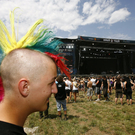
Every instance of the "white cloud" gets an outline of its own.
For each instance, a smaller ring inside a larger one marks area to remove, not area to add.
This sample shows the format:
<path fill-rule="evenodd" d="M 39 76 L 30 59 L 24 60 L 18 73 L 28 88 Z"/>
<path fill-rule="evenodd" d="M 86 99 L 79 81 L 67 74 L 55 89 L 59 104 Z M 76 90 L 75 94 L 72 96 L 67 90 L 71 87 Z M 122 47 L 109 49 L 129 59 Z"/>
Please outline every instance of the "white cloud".
<path fill-rule="evenodd" d="M 86 16 L 87 15 L 82 24 L 83 25 L 91 24 L 93 23 L 97 23 L 112 24 L 120 21 L 124 21 L 130 14 L 130 13 L 126 8 L 122 8 L 118 10 L 115 10 L 115 9 L 117 5 L 117 3 L 113 0 L 96 0 L 95 3 L 89 2 L 85 2 L 83 8 L 83 12 Z"/>
<path fill-rule="evenodd" d="M 83 6 L 83 13 L 85 14 L 89 14 L 89 9 L 91 8 L 92 2 L 85 2 Z"/>
<path fill-rule="evenodd" d="M 102 23 L 106 23 L 106 21 L 109 17 L 112 12 L 114 11 L 116 4 L 113 0 L 96 0 L 95 3 L 89 2 L 84 3 L 83 9 L 83 13 L 87 14 L 87 16 L 83 22 L 82 25 L 86 25 L 88 24 L 100 22 Z"/>
<path fill-rule="evenodd" d="M 81 10 L 79 5 L 81 0 L 20 0 L 3 0 L 5 1 L 0 1 L 0 7 L 1 5 L 0 12 L 0 19 L 5 23 L 9 30 L 10 26 L 9 19 L 9 11 L 13 10 L 16 7 L 20 7 L 20 10 L 16 9 L 15 16 L 15 20 L 17 20 L 19 15 L 19 24 L 18 29 L 19 33 L 19 37 L 22 37 L 26 32 L 31 25 L 37 20 L 41 18 L 45 19 L 45 23 L 44 24 L 55 31 L 59 30 L 66 31 L 70 33 L 75 30 L 80 26 L 82 25 L 86 25 L 94 23 L 111 24 L 121 21 L 124 21 L 130 14 L 130 12 L 125 8 L 115 10 L 117 5 L 116 0 L 95 0 L 95 2 L 91 1 L 93 0 L 88 0 L 87 2 L 83 3 L 83 7 Z M 17 21 L 16 21 L 15 25 L 17 26 Z"/>
<path fill-rule="evenodd" d="M 128 35 L 120 33 L 116 33 L 118 34 L 114 34 L 106 37 L 106 38 L 117 39 L 122 39 L 131 40 L 131 36 L 130 38 Z"/>
<path fill-rule="evenodd" d="M 67 37 L 57 36 L 57 38 L 64 38 L 73 39 L 77 39 L 79 37 L 75 35 L 71 36 L 67 36 L 69 37 L 65 36 Z"/>
<path fill-rule="evenodd" d="M 129 10 L 128 12 L 126 8 L 121 8 L 123 9 L 120 9 L 116 11 L 114 11 L 111 15 L 110 19 L 109 20 L 109 24 L 111 24 L 121 21 L 125 20 L 130 14 Z"/>
<path fill-rule="evenodd" d="M 9 11 L 13 10 L 16 7 L 20 7 L 20 10 L 17 9 L 15 12 L 15 17 L 17 20 L 18 15 L 16 15 L 16 14 L 20 14 L 19 19 L 19 29 L 21 36 L 25 34 L 29 27 L 37 20 L 41 18 L 45 19 L 45 25 L 46 25 L 50 28 L 54 29 L 55 30 L 61 30 L 70 32 L 71 31 L 77 29 L 77 28 L 82 22 L 82 17 L 79 13 L 78 8 L 78 4 L 80 0 L 71 0 L 68 2 L 65 0 L 51 0 L 53 1 L 47 0 L 42 0 L 38 1 L 32 0 L 24 0 L 20 1 L 16 0 L 4 0 L 4 2 L 2 1 L 0 1 L 1 8 L 0 9 L 0 14 L 1 12 L 0 19 L 5 23 L 9 30 L 10 25 L 9 20 Z"/>
<path fill-rule="evenodd" d="M 98 29 L 103 29 L 105 27 L 103 26 L 99 26 Z"/>

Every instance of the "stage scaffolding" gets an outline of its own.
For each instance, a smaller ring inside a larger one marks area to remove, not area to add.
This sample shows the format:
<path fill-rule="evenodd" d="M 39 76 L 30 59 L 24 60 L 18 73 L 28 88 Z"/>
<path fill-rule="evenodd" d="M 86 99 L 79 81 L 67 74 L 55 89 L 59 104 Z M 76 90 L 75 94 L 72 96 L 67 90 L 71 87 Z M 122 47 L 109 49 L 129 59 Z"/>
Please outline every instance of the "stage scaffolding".
<path fill-rule="evenodd" d="M 65 61 L 65 63 L 70 69 L 73 75 L 79 75 L 100 74 L 104 73 L 109 74 L 121 73 L 122 74 L 130 74 L 135 73 L 135 41 L 133 40 L 128 40 L 112 39 L 104 38 L 88 37 L 78 36 L 78 38 L 76 39 L 58 38 L 64 43 L 60 45 L 60 51 L 65 58 L 69 60 L 70 61 Z"/>

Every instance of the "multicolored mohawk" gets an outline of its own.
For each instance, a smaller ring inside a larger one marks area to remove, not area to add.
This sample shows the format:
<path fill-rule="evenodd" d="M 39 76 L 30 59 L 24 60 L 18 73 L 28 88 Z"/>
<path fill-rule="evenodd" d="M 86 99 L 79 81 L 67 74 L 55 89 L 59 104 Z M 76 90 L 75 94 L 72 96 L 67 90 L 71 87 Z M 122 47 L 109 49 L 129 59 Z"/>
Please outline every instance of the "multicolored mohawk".
<path fill-rule="evenodd" d="M 48 51 L 51 52 L 56 53 L 58 50 L 58 46 L 61 42 L 58 40 L 49 41 L 54 37 L 54 36 L 51 30 L 50 32 L 48 28 L 40 27 L 36 33 L 35 32 L 34 34 L 35 30 L 39 24 L 43 23 L 43 19 L 40 19 L 34 23 L 34 25 L 30 28 L 26 34 L 21 40 L 17 42 L 16 37 L 14 23 L 14 10 L 10 12 L 10 21 L 11 23 L 12 35 L 10 35 L 7 29 L 2 21 L 0 19 L 0 47 L 2 51 L 5 55 L 9 53 L 11 51 L 18 48 L 28 48 L 41 51 L 42 52 Z"/>
<path fill-rule="evenodd" d="M 33 50 L 37 50 L 41 52 L 47 52 L 55 54 L 58 54 L 58 51 L 59 47 L 58 47 L 62 42 L 58 40 L 55 40 L 54 37 L 53 32 L 49 30 L 49 29 L 44 26 L 41 26 L 35 33 L 37 26 L 39 26 L 42 22 L 43 24 L 43 19 L 40 19 L 34 23 L 34 24 L 28 31 L 24 37 L 19 41 L 17 41 L 15 32 L 14 21 L 14 11 L 16 8 L 14 10 L 10 12 L 10 21 L 11 25 L 12 35 L 10 35 L 6 27 L 2 21 L 0 19 L 0 64 L 5 55 L 6 55 L 11 51 L 15 49 L 22 48 L 28 48 Z M 59 66 L 64 73 L 69 76 L 68 68 L 64 65 L 64 67 Z M 61 57 L 57 60 L 61 61 L 62 57 Z M 51 54 L 50 58 L 52 56 Z M 55 56 L 58 57 L 58 55 Z"/>

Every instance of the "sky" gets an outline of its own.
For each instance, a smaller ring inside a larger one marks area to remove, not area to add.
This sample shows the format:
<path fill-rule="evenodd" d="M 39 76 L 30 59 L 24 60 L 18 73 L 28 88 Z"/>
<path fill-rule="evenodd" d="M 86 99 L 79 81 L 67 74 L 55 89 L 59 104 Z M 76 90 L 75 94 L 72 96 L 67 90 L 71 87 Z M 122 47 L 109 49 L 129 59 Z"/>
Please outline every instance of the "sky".
<path fill-rule="evenodd" d="M 79 36 L 96 37 L 105 38 L 118 39 L 131 40 L 135 40 L 135 4 L 135 0 L 0 0 L 0 18 L 4 23 L 11 33 L 9 14 L 14 8 L 19 7 L 15 11 L 15 26 L 17 35 L 19 39 L 24 36 L 30 27 L 39 19 L 44 19 L 44 25 L 54 32 L 55 37 L 75 39 Z"/>

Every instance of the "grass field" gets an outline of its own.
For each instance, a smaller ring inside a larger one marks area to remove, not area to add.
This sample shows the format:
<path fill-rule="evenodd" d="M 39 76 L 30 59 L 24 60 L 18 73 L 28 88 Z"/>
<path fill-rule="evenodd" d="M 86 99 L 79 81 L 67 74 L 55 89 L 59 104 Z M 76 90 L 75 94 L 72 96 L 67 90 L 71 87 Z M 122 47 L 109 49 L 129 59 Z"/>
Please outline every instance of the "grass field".
<path fill-rule="evenodd" d="M 97 96 L 93 95 L 93 101 L 87 101 L 87 97 L 86 96 L 84 97 L 82 92 L 80 92 L 76 103 L 73 103 L 73 98 L 71 102 L 67 104 L 67 109 L 68 119 L 67 121 L 63 120 L 59 120 L 58 116 L 57 115 L 56 102 L 54 97 L 53 96 L 50 98 L 50 102 L 49 113 L 50 118 L 46 119 L 39 119 L 39 113 L 37 112 L 30 115 L 25 123 L 25 127 L 32 128 L 37 127 L 37 130 L 33 133 L 28 133 L 28 135 L 46 135 L 44 134 L 53 135 L 135 135 L 135 104 L 134 100 L 135 96 L 135 90 L 133 93 L 133 105 L 127 105 L 125 98 L 127 97 L 124 97 L 124 104 L 122 107 L 119 99 L 117 104 L 116 106 L 114 101 L 115 97 L 115 91 L 113 90 L 112 94 L 110 97 L 110 101 L 106 102 L 104 102 L 103 94 L 101 100 L 102 101 L 96 102 L 96 97 Z"/>

